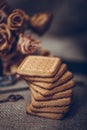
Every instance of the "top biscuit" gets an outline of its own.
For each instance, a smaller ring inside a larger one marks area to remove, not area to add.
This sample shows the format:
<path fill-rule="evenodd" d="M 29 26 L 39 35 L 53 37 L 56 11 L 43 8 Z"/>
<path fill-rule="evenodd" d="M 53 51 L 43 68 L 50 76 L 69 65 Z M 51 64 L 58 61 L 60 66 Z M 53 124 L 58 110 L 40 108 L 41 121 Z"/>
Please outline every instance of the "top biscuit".
<path fill-rule="evenodd" d="M 20 65 L 17 70 L 17 73 L 24 76 L 33 76 L 46 77 L 50 77 L 54 76 L 60 67 L 62 62 L 60 58 L 54 57 L 37 56 L 27 56 Z"/>

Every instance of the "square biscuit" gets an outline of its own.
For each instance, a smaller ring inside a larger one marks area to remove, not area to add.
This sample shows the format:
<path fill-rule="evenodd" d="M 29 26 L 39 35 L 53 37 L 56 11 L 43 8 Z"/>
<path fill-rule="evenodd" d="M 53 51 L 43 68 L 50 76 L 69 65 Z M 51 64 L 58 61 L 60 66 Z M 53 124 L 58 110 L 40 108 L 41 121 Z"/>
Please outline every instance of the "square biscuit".
<path fill-rule="evenodd" d="M 30 107 L 30 108 L 33 112 L 42 113 L 65 113 L 69 111 L 69 106 L 57 107 L 51 107 L 37 108 L 33 107 L 31 103 L 27 108 Z"/>
<path fill-rule="evenodd" d="M 64 98 L 71 97 L 72 95 L 72 89 L 71 89 L 57 93 L 56 93 L 51 96 L 44 96 L 42 95 L 37 91 L 32 88 L 30 88 L 31 92 L 33 96 L 36 101 L 43 101 L 54 100 Z"/>
<path fill-rule="evenodd" d="M 31 76 L 31 77 L 35 76 L 42 77 L 50 77 L 54 76 L 60 67 L 60 66 L 62 62 L 60 58 L 52 57 L 38 56 L 27 56 L 20 65 L 17 70 L 17 73 L 21 75 Z"/>
<path fill-rule="evenodd" d="M 74 82 L 75 81 L 71 80 L 62 85 L 56 87 L 50 90 L 47 90 L 39 87 L 32 84 L 30 84 L 30 88 L 32 88 L 38 92 L 42 95 L 48 97 L 48 96 L 52 96 L 53 94 L 58 93 L 64 91 L 65 91 L 72 88 L 74 86 Z"/>
<path fill-rule="evenodd" d="M 71 97 L 64 98 L 52 100 L 44 101 L 37 101 L 35 100 L 33 95 L 31 95 L 32 105 L 36 108 L 50 107 L 59 107 L 66 106 L 70 106 L 71 102 Z"/>
<path fill-rule="evenodd" d="M 19 74 L 31 76 L 42 76 L 40 75 L 44 76 L 48 76 L 46 75 L 53 76 L 51 74 L 55 75 L 54 74 L 56 70 L 57 72 L 56 68 L 57 70 L 59 65 L 60 67 L 61 61 L 61 59 L 59 58 L 48 57 L 40 56 L 30 56 L 26 57 L 19 67 L 17 71 Z"/>
<path fill-rule="evenodd" d="M 48 89 L 49 90 L 55 87 L 65 83 L 73 77 L 72 73 L 70 71 L 66 71 L 58 80 L 52 83 L 43 82 L 39 82 L 31 81 L 30 83 L 36 86 L 40 87 L 44 89 Z"/>
<path fill-rule="evenodd" d="M 27 107 L 26 113 L 31 115 L 45 118 L 54 119 L 59 120 L 63 118 L 64 116 L 64 114 L 62 113 L 54 114 L 56 113 L 44 113 L 40 112 L 42 113 L 34 112 L 32 111 L 30 107 Z"/>
<path fill-rule="evenodd" d="M 22 77 L 26 80 L 33 81 L 45 82 L 50 83 L 48 82 L 52 83 L 58 80 L 64 73 L 67 69 L 67 65 L 66 64 L 62 64 L 59 69 L 55 75 L 56 76 L 50 77 L 42 77 L 44 78 L 40 77 L 36 77 L 24 76 Z"/>

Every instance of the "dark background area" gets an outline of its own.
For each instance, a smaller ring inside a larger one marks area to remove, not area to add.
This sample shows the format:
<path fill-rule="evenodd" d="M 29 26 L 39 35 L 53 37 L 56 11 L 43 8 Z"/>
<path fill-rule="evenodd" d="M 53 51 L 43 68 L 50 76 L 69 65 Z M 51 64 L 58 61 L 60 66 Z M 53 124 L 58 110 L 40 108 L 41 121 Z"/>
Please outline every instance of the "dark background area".
<path fill-rule="evenodd" d="M 22 9 L 31 16 L 36 13 L 41 12 L 52 12 L 54 16 L 54 17 L 51 28 L 50 29 L 45 35 L 49 35 L 49 38 L 55 39 L 55 37 L 58 41 L 58 43 L 57 47 L 60 48 L 65 46 L 65 52 L 66 51 L 74 49 L 73 53 L 71 56 L 70 51 L 66 56 L 66 52 L 65 55 L 63 51 L 61 48 L 61 52 L 56 53 L 54 48 L 55 48 L 55 42 L 53 43 L 54 45 L 54 47 L 49 43 L 44 43 L 46 44 L 50 44 L 50 46 L 48 45 L 45 47 L 49 46 L 48 49 L 52 48 L 52 46 L 54 50 L 52 54 L 57 55 L 63 58 L 66 63 L 68 64 L 70 69 L 72 69 L 73 72 L 85 74 L 87 75 L 87 68 L 86 70 L 87 62 L 87 24 L 87 1 L 85 0 L 50 0 L 31 0 L 16 0 L 14 1 L 8 0 L 8 2 L 11 6 L 13 8 L 20 8 Z M 66 39 L 70 40 L 68 42 L 70 46 L 67 45 L 67 43 L 63 44 L 61 41 L 65 42 L 63 41 Z M 75 54 L 76 51 L 80 53 L 75 55 Z M 71 58 L 70 56 L 68 59 L 67 55 L 69 56 L 70 54 Z M 78 65 L 78 69 L 77 71 L 77 67 Z M 43 47 L 45 45 L 42 45 L 42 46 Z M 67 49 L 66 46 L 67 46 L 68 46 Z M 74 55 L 74 58 L 71 57 L 73 57 Z M 41 42 L 43 43 L 43 41 Z"/>

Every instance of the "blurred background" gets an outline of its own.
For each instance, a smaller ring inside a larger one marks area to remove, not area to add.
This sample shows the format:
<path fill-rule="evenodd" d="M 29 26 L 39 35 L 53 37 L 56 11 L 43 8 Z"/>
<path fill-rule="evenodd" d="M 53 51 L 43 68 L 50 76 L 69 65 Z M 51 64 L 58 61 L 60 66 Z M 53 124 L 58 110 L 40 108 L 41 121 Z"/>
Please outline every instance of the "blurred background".
<path fill-rule="evenodd" d="M 22 9 L 31 16 L 32 15 L 39 12 L 49 12 L 53 13 L 54 16 L 52 24 L 48 32 L 44 35 L 40 37 L 38 36 L 36 34 L 36 37 L 39 37 L 42 43 L 42 47 L 51 50 L 54 56 L 55 55 L 63 58 L 65 62 L 69 65 L 70 69 L 77 73 L 86 74 L 87 74 L 87 68 L 86 70 L 87 62 L 87 22 L 87 1 L 85 0 L 45 0 L 19 0 L 11 1 L 13 0 L 8 0 L 9 6 L 10 4 L 12 8 L 20 8 Z M 33 33 L 32 35 L 34 35 Z"/>

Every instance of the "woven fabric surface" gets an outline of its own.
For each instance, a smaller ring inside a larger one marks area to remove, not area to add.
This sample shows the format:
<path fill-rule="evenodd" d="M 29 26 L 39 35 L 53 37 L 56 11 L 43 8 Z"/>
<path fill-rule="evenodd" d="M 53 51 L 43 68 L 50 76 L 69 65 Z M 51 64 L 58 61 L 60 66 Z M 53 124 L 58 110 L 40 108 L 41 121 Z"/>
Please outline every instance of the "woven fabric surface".
<path fill-rule="evenodd" d="M 86 98 L 87 93 L 87 87 L 86 85 L 82 86 L 76 86 L 78 87 L 74 88 L 73 97 L 73 101 L 71 109 L 68 114 L 67 114 L 63 120 L 55 120 L 38 117 L 33 116 L 29 115 L 26 114 L 26 107 L 30 102 L 30 92 L 28 87 L 26 83 L 22 81 L 12 86 L 6 87 L 0 87 L 0 99 L 2 99 L 6 97 L 11 94 L 21 94 L 24 98 L 24 100 L 20 100 L 16 102 L 12 102 L 2 103 L 0 105 L 0 130 L 87 130 L 86 124 L 87 120 L 87 101 L 86 103 L 87 97 Z M 6 91 L 6 90 L 10 90 L 11 91 Z"/>

